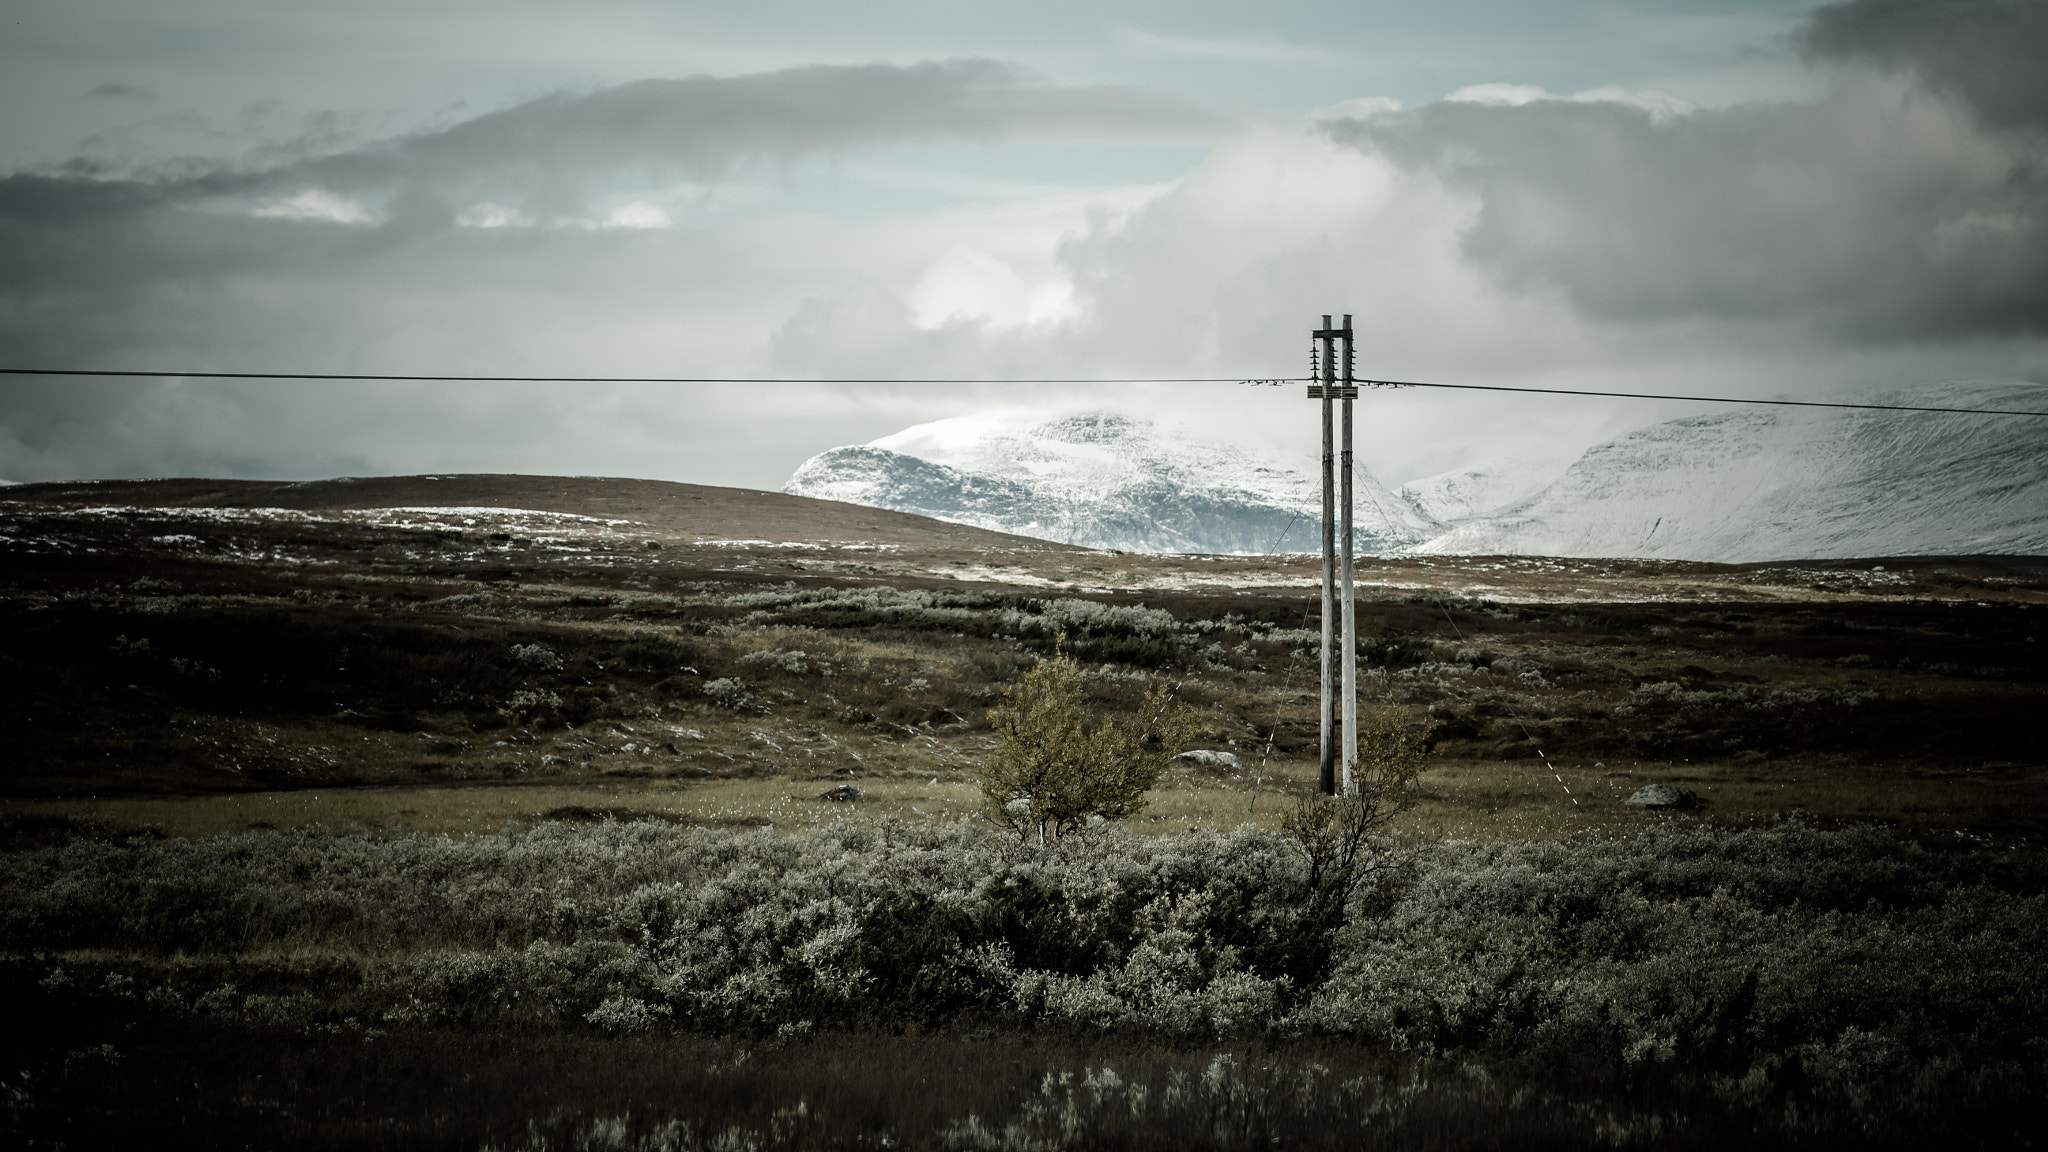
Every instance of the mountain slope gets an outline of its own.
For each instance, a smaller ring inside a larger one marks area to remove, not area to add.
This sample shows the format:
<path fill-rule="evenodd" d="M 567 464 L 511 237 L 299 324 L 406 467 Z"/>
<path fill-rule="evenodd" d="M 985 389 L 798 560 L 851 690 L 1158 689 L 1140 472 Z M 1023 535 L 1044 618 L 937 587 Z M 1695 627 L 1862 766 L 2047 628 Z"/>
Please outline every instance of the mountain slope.
<path fill-rule="evenodd" d="M 1406 483 L 1395 490 L 1395 495 L 1421 516 L 1447 525 L 1503 513 L 1538 495 L 1565 472 L 1574 459 L 1570 456 L 1524 456 L 1500 457 Z"/>
<path fill-rule="evenodd" d="M 33 504 L 242 509 L 280 508 L 307 511 L 458 507 L 521 509 L 625 521 L 680 538 L 891 544 L 910 547 L 1021 547 L 1042 542 L 990 534 L 975 527 L 872 507 L 851 507 L 774 492 L 640 479 L 493 474 L 446 474 L 347 478 L 297 482 L 205 479 L 112 480 L 26 484 L 7 488 L 5 501 Z"/>
<path fill-rule="evenodd" d="M 1315 476 L 1230 445 L 1199 441 L 1141 419 L 1102 411 L 1051 416 L 1026 410 L 999 410 L 919 425 L 862 446 L 829 449 L 802 464 L 783 490 L 793 494 L 864 504 L 1091 547 L 1150 552 L 1251 553 L 1312 549 L 1320 497 Z M 1374 552 L 1417 544 L 1442 529 L 1398 501 L 1361 468 L 1358 480 L 1358 547 Z"/>
<path fill-rule="evenodd" d="M 1653 425 L 1589 449 L 1560 479 L 1510 513 L 1469 521 L 1415 549 L 1424 554 L 1523 554 L 1691 559 L 1735 562 L 1898 555 L 2048 554 L 2048 418 L 1772 408 L 1738 408 Z M 2014 383 L 1951 383 L 1880 396 L 1879 403 L 2048 410 L 2048 387 Z"/>

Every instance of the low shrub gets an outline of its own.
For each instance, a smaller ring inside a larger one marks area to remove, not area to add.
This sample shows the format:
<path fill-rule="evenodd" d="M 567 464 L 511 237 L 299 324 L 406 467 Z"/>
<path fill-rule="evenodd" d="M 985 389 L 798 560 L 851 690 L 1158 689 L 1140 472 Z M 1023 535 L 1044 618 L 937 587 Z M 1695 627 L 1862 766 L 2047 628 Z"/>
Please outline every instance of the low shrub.
<path fill-rule="evenodd" d="M 1875 829 L 1821 830 L 1797 822 L 1737 831 L 1678 826 L 1615 839 L 1426 846 L 1347 893 L 1334 926 L 1314 916 L 1313 856 L 1285 837 L 1246 831 L 1146 840 L 1104 828 L 1038 848 L 955 824 L 840 827 L 779 837 L 605 821 L 462 839 L 267 833 L 195 841 L 78 839 L 12 856 L 0 885 L 0 947 L 48 993 L 267 1028 L 412 1027 L 779 1032 L 979 1020 L 998 1027 L 1177 1038 L 1261 1037 L 1360 1044 L 1426 1062 L 1481 1060 L 1527 1072 L 1562 1067 L 1615 1083 L 1651 1074 L 1760 1115 L 1846 1117 L 1860 1125 L 1976 1102 L 2038 1097 L 2037 1069 L 2048 1059 L 2048 904 L 2039 867 L 1974 853 L 1932 854 Z"/>

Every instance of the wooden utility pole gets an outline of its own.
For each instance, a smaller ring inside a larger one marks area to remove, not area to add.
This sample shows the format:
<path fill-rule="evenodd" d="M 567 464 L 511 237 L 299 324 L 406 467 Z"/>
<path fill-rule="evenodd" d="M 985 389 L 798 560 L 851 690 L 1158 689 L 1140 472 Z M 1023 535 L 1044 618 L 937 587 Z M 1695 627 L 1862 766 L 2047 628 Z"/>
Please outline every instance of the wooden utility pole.
<path fill-rule="evenodd" d="M 1354 551 L 1353 408 L 1356 395 L 1353 373 L 1353 318 L 1347 313 L 1338 338 L 1342 343 L 1341 362 L 1342 441 L 1340 469 L 1342 509 L 1341 598 L 1341 662 L 1342 738 L 1340 748 L 1343 795 L 1357 796 L 1358 784 L 1354 771 L 1357 758 L 1356 619 L 1354 587 Z"/>
<path fill-rule="evenodd" d="M 1352 404 L 1357 392 L 1351 380 L 1351 319 L 1347 314 L 1343 328 L 1333 327 L 1328 314 L 1313 335 L 1317 342 L 1316 379 L 1309 385 L 1308 398 L 1321 400 L 1323 450 L 1321 460 L 1322 538 L 1322 577 L 1320 755 L 1319 789 L 1328 796 L 1337 793 L 1340 758 L 1347 792 L 1352 791 L 1352 763 L 1355 759 L 1355 616 L 1352 604 Z M 1337 642 L 1340 635 L 1338 586 L 1336 465 L 1335 400 L 1344 400 L 1343 503 L 1342 625 L 1343 655 L 1341 673 Z M 1336 342 L 1343 340 L 1344 370 L 1340 386 Z M 1339 710 L 1340 680 L 1344 700 L 1340 729 Z"/>
<path fill-rule="evenodd" d="M 1319 749 L 1320 756 L 1319 789 L 1325 796 L 1336 793 L 1335 733 L 1334 632 L 1337 621 L 1334 554 L 1334 495 L 1332 486 L 1334 459 L 1334 436 L 1333 421 L 1335 362 L 1330 315 L 1323 315 L 1321 328 L 1316 332 L 1319 380 L 1309 395 L 1321 400 L 1322 453 L 1321 458 L 1321 615 Z"/>

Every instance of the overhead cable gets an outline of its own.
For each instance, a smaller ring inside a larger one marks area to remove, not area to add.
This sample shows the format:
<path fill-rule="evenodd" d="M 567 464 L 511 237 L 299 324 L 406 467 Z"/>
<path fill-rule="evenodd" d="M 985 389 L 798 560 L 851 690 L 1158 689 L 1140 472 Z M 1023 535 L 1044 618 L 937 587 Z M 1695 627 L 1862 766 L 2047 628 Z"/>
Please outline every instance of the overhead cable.
<path fill-rule="evenodd" d="M 1090 378 L 1016 377 L 1007 378 L 701 377 L 526 376 L 262 372 L 194 372 L 0 367 L 0 375 L 63 377 L 425 383 L 510 383 L 730 385 L 800 385 L 805 384 L 951 386 L 1040 384 L 1045 385 L 1240 384 L 1276 386 L 1314 381 L 1290 378 L 1192 377 L 1185 376 Z M 2048 417 L 2047 411 L 1664 394 L 1584 389 L 1357 379 L 1356 386 L 1499 392 L 1561 396 L 1623 398 L 1685 402 L 1926 413 Z"/>

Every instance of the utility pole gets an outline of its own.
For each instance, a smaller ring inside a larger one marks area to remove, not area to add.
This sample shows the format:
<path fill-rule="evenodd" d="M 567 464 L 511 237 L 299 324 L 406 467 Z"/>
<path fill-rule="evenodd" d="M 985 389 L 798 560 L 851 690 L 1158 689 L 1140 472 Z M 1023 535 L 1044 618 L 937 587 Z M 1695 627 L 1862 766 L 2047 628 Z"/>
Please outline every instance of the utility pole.
<path fill-rule="evenodd" d="M 1359 788 L 1354 769 L 1357 761 L 1356 617 L 1354 587 L 1354 547 L 1355 543 L 1353 441 L 1355 387 L 1352 317 L 1346 313 L 1339 337 L 1342 345 L 1342 442 L 1340 470 L 1342 510 L 1341 597 L 1342 739 L 1340 747 L 1343 795 L 1356 796 Z"/>
<path fill-rule="evenodd" d="M 1319 789 L 1325 795 L 1337 794 L 1340 758 L 1346 794 L 1355 790 L 1352 767 L 1355 757 L 1355 617 L 1352 592 L 1352 403 L 1357 391 L 1352 381 L 1351 316 L 1346 316 L 1343 328 L 1332 327 L 1330 315 L 1323 315 L 1321 327 L 1312 334 L 1317 343 L 1316 380 L 1309 385 L 1308 398 L 1321 400 L 1322 432 L 1321 483 L 1322 515 L 1322 586 Z M 1338 533 L 1336 479 L 1335 400 L 1343 399 L 1343 584 L 1341 637 L 1344 644 L 1341 673 L 1337 643 L 1340 635 L 1336 537 Z M 1337 340 L 1343 340 L 1343 383 L 1339 385 Z M 1339 715 L 1340 676 L 1343 699 L 1341 729 Z"/>
<path fill-rule="evenodd" d="M 1311 387 L 1310 396 L 1321 400 L 1322 453 L 1320 466 L 1321 484 L 1321 611 L 1319 752 L 1320 756 L 1319 789 L 1325 796 L 1336 792 L 1335 734 L 1334 631 L 1337 621 L 1334 554 L 1334 496 L 1332 485 L 1334 458 L 1333 404 L 1334 400 L 1335 360 L 1330 315 L 1323 315 L 1321 328 L 1315 333 L 1319 367 L 1317 384 Z"/>

